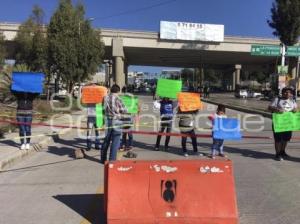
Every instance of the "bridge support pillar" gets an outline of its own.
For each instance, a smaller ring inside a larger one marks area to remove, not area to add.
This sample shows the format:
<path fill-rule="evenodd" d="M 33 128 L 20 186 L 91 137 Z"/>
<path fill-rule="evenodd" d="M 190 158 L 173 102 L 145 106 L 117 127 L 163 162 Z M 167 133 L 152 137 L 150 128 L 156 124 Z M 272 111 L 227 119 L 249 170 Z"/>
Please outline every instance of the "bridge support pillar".
<path fill-rule="evenodd" d="M 112 70 L 112 62 L 110 60 L 106 60 L 108 61 L 105 61 L 105 85 L 109 87 L 111 87 L 112 83 L 113 83 Z"/>
<path fill-rule="evenodd" d="M 120 86 L 121 90 L 125 84 L 125 80 L 124 67 L 124 62 L 122 57 L 115 57 L 114 60 L 115 76 L 115 83 Z"/>
<path fill-rule="evenodd" d="M 232 89 L 233 91 L 237 89 L 236 88 L 239 84 L 240 86 L 240 74 L 242 66 L 240 64 L 236 64 L 235 66 L 235 70 L 232 75 Z"/>
<path fill-rule="evenodd" d="M 200 87 L 203 87 L 204 83 L 204 68 L 202 67 L 200 67 L 199 70 L 200 75 L 199 82 Z"/>
<path fill-rule="evenodd" d="M 232 74 L 232 87 L 231 85 L 230 90 L 233 90 L 234 92 L 236 85 L 236 73 L 235 70 Z"/>
<path fill-rule="evenodd" d="M 236 86 L 239 85 L 240 85 L 240 74 L 242 66 L 240 64 L 236 64 L 235 66 L 235 70 L 236 84 L 235 82 Z"/>
<path fill-rule="evenodd" d="M 124 64 L 124 58 L 123 39 L 118 37 L 117 37 L 112 39 L 112 55 L 114 59 L 114 69 L 115 83 L 120 86 L 121 90 L 125 84 Z"/>
<path fill-rule="evenodd" d="M 128 66 L 126 62 L 124 66 L 125 80 L 125 84 L 127 88 L 128 86 Z"/>

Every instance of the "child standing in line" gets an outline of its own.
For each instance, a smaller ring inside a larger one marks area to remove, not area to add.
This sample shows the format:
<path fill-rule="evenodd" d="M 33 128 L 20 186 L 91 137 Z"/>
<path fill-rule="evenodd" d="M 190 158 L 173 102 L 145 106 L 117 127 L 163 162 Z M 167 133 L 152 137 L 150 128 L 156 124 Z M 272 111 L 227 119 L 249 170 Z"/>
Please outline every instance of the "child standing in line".
<path fill-rule="evenodd" d="M 159 133 L 163 133 L 166 129 L 166 133 L 170 133 L 172 128 L 172 123 L 174 114 L 173 113 L 174 105 L 173 101 L 166 97 L 164 97 L 160 102 L 160 111 L 161 121 L 161 125 Z M 155 146 L 155 151 L 159 151 L 160 144 L 161 138 L 163 136 L 159 135 L 158 134 Z M 165 145 L 164 150 L 167 151 L 169 146 L 168 147 L 170 140 L 170 136 L 167 135 L 165 141 Z"/>
<path fill-rule="evenodd" d="M 198 112 L 198 110 L 193 111 L 183 112 L 179 108 L 178 110 L 179 124 L 178 124 L 181 134 L 188 135 L 190 135 L 191 141 L 192 139 L 193 153 L 196 155 L 203 156 L 203 154 L 198 152 L 197 145 L 197 140 L 195 134 L 195 128 L 194 124 L 195 116 Z M 183 154 L 184 157 L 188 157 L 189 155 L 186 147 L 187 137 L 182 137 L 181 144 L 182 144 Z"/>
<path fill-rule="evenodd" d="M 92 146 L 92 139 L 94 136 L 92 136 L 92 131 L 93 127 L 95 131 L 95 147 L 96 150 L 100 150 L 100 136 L 99 131 L 97 126 L 96 111 L 96 104 L 87 104 L 87 151 L 91 150 Z"/>
<path fill-rule="evenodd" d="M 138 121 L 138 117 L 140 112 L 140 106 L 138 103 L 138 110 L 137 114 L 133 114 L 127 113 L 123 115 L 121 119 L 123 123 L 122 128 L 124 130 L 125 130 L 122 134 L 121 142 L 119 150 L 122 151 L 128 151 L 132 149 L 133 138 L 133 134 L 129 131 L 132 131 L 134 128 L 134 124 L 137 119 Z M 122 93 L 131 97 L 135 97 L 132 94 L 128 94 L 127 88 L 124 86 L 122 90 Z"/>
<path fill-rule="evenodd" d="M 216 152 L 219 151 L 219 153 L 218 155 L 222 157 L 226 157 L 223 150 L 224 144 L 224 139 L 219 139 L 213 138 L 213 145 L 212 143 L 211 152 L 211 158 L 215 160 Z M 227 116 L 225 115 L 226 111 L 226 109 L 224 105 L 220 104 L 218 106 L 215 114 L 208 117 L 213 123 L 214 119 L 221 118 L 226 118 Z M 212 137 L 213 137 L 213 133 L 212 132 Z"/>

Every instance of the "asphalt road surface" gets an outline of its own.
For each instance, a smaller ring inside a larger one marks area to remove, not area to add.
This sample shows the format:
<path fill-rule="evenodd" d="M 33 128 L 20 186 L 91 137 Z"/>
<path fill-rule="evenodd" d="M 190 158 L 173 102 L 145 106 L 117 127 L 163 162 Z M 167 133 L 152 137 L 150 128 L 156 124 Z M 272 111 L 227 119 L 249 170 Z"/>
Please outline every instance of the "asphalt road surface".
<path fill-rule="evenodd" d="M 78 137 L 77 132 L 73 131 L 57 142 L 52 144 L 45 150 L 37 153 L 5 171 L 0 174 L 0 223 L 7 224 L 21 223 L 26 224 L 82 224 L 91 223 L 96 224 L 105 223 L 105 218 L 103 212 L 103 166 L 99 162 L 99 151 L 93 150 L 88 152 L 86 159 L 74 160 L 74 150 L 85 146 L 85 140 Z M 292 157 L 288 160 L 280 162 L 274 160 L 274 148 L 272 140 L 254 139 L 247 139 L 237 142 L 231 141 L 225 142 L 225 152 L 233 162 L 238 206 L 241 224 L 295 224 L 299 222 L 300 196 L 299 192 L 300 182 L 300 159 L 300 140 L 293 140 L 288 146 L 288 152 Z M 138 155 L 138 159 L 208 159 L 196 156 L 183 157 L 180 145 L 180 138 L 171 137 L 170 150 L 167 152 L 162 151 L 156 152 L 152 150 L 155 142 L 155 136 L 134 135 L 134 150 Z M 271 123 L 269 119 L 263 119 L 263 130 L 259 132 L 243 132 L 247 135 L 271 136 Z M 198 138 L 199 151 L 209 154 L 211 145 L 211 138 Z M 153 116 L 152 105 L 151 97 L 141 97 L 143 103 L 143 115 L 150 112 Z M 242 120 L 248 115 L 228 110 L 228 116 L 240 116 Z M 203 113 L 209 114 L 216 110 L 214 106 L 208 105 Z M 205 125 L 201 125 L 201 133 L 211 133 Z M 139 129 L 150 130 L 154 128 L 146 125 Z M 145 117 L 139 122 L 143 123 L 153 118 Z M 251 121 L 259 119 L 256 117 L 249 117 Z M 187 148 L 192 149 L 189 143 Z"/>

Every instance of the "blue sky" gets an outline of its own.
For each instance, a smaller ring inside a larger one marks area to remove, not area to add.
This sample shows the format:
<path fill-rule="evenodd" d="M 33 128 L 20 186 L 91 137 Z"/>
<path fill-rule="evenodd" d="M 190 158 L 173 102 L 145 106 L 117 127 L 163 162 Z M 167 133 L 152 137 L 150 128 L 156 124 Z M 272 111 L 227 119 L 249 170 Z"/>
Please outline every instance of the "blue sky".
<path fill-rule="evenodd" d="M 273 37 L 271 29 L 266 22 L 270 17 L 270 10 L 273 0 L 105 0 L 82 0 L 86 8 L 86 18 L 95 18 L 91 25 L 98 28 L 111 28 L 152 31 L 159 32 L 159 22 L 162 20 L 200 23 L 221 24 L 225 25 L 225 35 L 263 37 Z M 27 19 L 30 14 L 34 4 L 39 5 L 45 12 L 45 22 L 47 23 L 57 6 L 59 0 L 1 0 L 0 17 L 0 22 L 22 22 Z M 159 72 L 162 68 L 157 68 L 138 66 L 131 66 L 128 70 L 146 70 L 152 72 Z M 160 6 L 153 6 L 161 4 Z"/>

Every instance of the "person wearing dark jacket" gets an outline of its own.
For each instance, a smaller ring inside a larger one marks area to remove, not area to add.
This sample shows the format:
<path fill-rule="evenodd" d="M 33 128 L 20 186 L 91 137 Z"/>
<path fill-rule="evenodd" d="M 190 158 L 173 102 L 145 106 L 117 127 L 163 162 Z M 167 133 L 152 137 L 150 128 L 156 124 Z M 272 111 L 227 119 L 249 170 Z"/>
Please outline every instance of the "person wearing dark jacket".
<path fill-rule="evenodd" d="M 31 131 L 32 116 L 33 110 L 33 100 L 39 95 L 34 93 L 21 92 L 17 92 L 13 91 L 12 93 L 14 94 L 17 100 L 17 110 L 16 117 L 17 121 L 19 124 L 19 133 L 21 144 L 20 150 L 21 149 L 22 150 L 26 149 L 26 150 L 30 149 Z"/>
<path fill-rule="evenodd" d="M 166 97 L 164 97 L 160 102 L 160 111 L 161 121 L 161 125 L 159 133 L 163 133 L 166 129 L 166 132 L 167 134 L 171 132 L 173 117 L 174 116 L 173 111 L 174 108 L 173 101 Z M 161 135 L 158 135 L 157 138 L 155 146 L 155 151 L 159 151 L 160 143 L 161 139 Z M 166 137 L 164 149 L 166 150 L 167 152 L 170 139 L 170 136 L 167 135 Z"/>

